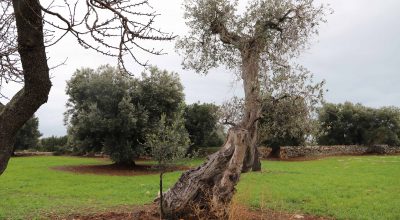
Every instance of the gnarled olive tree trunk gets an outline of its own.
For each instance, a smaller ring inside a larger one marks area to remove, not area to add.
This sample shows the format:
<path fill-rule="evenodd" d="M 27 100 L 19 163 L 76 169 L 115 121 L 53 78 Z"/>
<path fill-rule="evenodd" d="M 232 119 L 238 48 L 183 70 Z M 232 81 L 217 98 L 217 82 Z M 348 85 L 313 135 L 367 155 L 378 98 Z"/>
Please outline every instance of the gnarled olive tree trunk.
<path fill-rule="evenodd" d="M 266 77 L 266 72 L 260 71 L 261 57 L 265 58 L 268 64 L 274 66 L 288 65 L 288 58 L 296 57 L 300 51 L 304 49 L 310 37 L 318 32 L 316 28 L 324 20 L 325 10 L 323 6 L 314 7 L 313 1 L 303 0 L 295 0 L 251 1 L 242 16 L 237 16 L 238 1 L 220 0 L 193 0 L 184 2 L 185 12 L 185 18 L 190 29 L 189 36 L 178 41 L 177 46 L 186 55 L 183 65 L 198 72 L 208 71 L 212 67 L 222 64 L 232 69 L 237 63 L 237 59 L 241 59 L 242 76 L 245 94 L 244 113 L 242 122 L 230 129 L 225 144 L 218 152 L 210 156 L 207 162 L 195 169 L 185 172 L 178 181 L 164 196 L 164 211 L 172 217 L 187 214 L 195 206 L 195 211 L 201 209 L 215 216 L 205 216 L 209 218 L 227 218 L 228 208 L 241 174 L 252 169 L 259 169 L 260 165 L 256 148 L 258 127 L 257 122 L 261 114 L 260 91 L 259 81 L 261 76 Z M 270 68 L 275 71 L 281 70 Z M 284 70 L 290 71 L 289 67 Z"/>
<path fill-rule="evenodd" d="M 0 113 L 0 174 L 2 174 L 6 168 L 12 153 L 15 137 L 17 132 L 27 120 L 29 120 L 39 107 L 47 101 L 49 92 L 51 87 L 51 83 L 49 77 L 49 69 L 47 65 L 43 33 L 43 22 L 41 8 L 38 0 L 13 0 L 13 4 L 16 21 L 18 37 L 18 51 L 20 55 L 24 77 L 24 86 L 11 100 Z"/>
<path fill-rule="evenodd" d="M 258 78 L 259 70 L 259 54 L 252 45 L 248 45 L 241 50 L 242 62 L 242 77 L 244 85 L 245 95 L 245 114 L 241 123 L 229 130 L 226 142 L 219 151 L 208 157 L 208 161 L 196 168 L 183 173 L 179 180 L 170 190 L 166 192 L 163 198 L 163 207 L 164 213 L 172 219 L 202 211 L 209 218 L 227 218 L 230 203 L 235 191 L 235 187 L 238 182 L 242 172 L 246 172 L 253 168 L 260 168 L 260 163 L 256 149 L 257 135 L 257 121 L 261 112 L 261 106 L 258 99 L 260 90 Z"/>

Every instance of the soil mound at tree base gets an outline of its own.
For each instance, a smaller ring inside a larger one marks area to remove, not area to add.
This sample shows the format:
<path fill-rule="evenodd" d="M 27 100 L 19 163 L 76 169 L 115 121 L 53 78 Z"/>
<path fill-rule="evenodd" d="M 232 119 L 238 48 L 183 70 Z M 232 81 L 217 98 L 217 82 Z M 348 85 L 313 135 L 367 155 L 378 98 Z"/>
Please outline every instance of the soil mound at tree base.
<path fill-rule="evenodd" d="M 154 165 L 149 165 L 141 164 L 133 166 L 125 166 L 114 164 L 109 164 L 105 165 L 82 165 L 64 166 L 52 167 L 53 170 L 63 171 L 81 174 L 92 174 L 101 175 L 122 176 L 130 176 L 145 175 L 158 174 L 159 172 Z M 190 167 L 184 166 L 175 166 L 167 168 L 167 172 L 186 170 L 190 169 Z"/>
<path fill-rule="evenodd" d="M 273 220 L 296 220 L 300 219 L 305 220 L 331 220 L 331 218 L 313 216 L 309 215 L 297 214 L 293 214 L 282 212 L 270 210 L 266 210 L 262 211 L 258 210 L 251 210 L 245 206 L 235 204 L 231 211 L 229 220 L 262 220 L 266 219 Z M 61 218 L 68 220 L 158 220 L 160 219 L 158 211 L 159 207 L 153 204 L 151 205 L 147 205 L 136 208 L 130 212 L 109 212 L 86 215 L 71 215 L 66 218 Z M 190 217 L 185 217 L 184 220 L 195 220 L 199 218 L 192 216 Z"/>

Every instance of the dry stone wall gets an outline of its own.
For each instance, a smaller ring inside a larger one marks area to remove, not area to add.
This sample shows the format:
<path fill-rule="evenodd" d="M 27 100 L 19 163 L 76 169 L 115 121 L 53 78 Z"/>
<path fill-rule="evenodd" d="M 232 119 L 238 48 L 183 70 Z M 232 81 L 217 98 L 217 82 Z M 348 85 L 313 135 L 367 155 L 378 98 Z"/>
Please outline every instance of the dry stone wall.
<path fill-rule="evenodd" d="M 269 156 L 272 150 L 271 148 L 267 147 L 258 147 L 259 155 L 260 158 L 267 159 Z"/>
<path fill-rule="evenodd" d="M 279 155 L 280 159 L 302 158 L 307 158 L 328 156 L 351 155 L 379 154 L 383 155 L 390 154 L 400 154 L 400 147 L 392 147 L 385 145 L 366 146 L 352 145 L 338 145 L 334 146 L 293 146 L 281 147 Z"/>

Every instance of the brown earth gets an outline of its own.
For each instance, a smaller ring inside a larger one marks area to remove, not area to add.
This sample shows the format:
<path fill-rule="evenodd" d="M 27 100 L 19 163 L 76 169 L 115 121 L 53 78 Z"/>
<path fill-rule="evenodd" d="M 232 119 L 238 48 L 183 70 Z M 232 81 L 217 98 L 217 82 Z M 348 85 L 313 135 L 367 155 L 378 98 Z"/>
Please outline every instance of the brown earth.
<path fill-rule="evenodd" d="M 159 220 L 160 218 L 158 212 L 158 206 L 154 204 L 150 205 L 140 206 L 134 208 L 130 211 L 95 213 L 97 214 L 78 214 L 70 215 L 67 217 L 62 217 L 52 216 L 51 219 L 64 220 Z M 310 215 L 296 214 L 288 213 L 269 210 L 251 210 L 246 207 L 242 205 L 234 205 L 231 209 L 229 220 L 296 220 L 300 219 L 305 220 L 329 220 L 333 218 L 320 217 Z M 184 220 L 194 220 L 199 218 L 192 216 L 190 217 L 185 217 Z"/>
<path fill-rule="evenodd" d="M 63 171 L 82 174 L 110 175 L 113 176 L 129 176 L 146 175 L 155 174 L 159 173 L 159 172 L 154 165 L 138 164 L 134 166 L 124 166 L 113 164 L 108 164 L 106 165 L 82 165 L 64 166 L 52 167 L 53 170 Z M 191 168 L 184 166 L 174 166 L 167 168 L 166 172 L 170 172 L 180 170 L 187 170 Z"/>

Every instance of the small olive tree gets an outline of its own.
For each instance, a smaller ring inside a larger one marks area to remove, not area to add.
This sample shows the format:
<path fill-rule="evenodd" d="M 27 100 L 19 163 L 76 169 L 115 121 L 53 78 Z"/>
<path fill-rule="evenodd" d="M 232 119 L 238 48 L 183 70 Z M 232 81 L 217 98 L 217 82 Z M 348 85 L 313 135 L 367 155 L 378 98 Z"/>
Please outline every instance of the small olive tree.
<path fill-rule="evenodd" d="M 157 161 L 157 168 L 160 172 L 160 180 L 159 184 L 160 190 L 160 211 L 161 219 L 164 217 L 163 204 L 162 205 L 163 199 L 163 175 L 169 165 L 173 163 L 178 159 L 183 158 L 185 155 L 190 142 L 189 136 L 185 126 L 183 115 L 181 110 L 181 113 L 176 114 L 176 116 L 170 121 L 167 120 L 166 114 L 162 114 L 159 122 L 157 127 L 153 131 L 153 132 L 146 135 L 146 146 L 150 148 L 153 159 Z"/>

